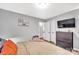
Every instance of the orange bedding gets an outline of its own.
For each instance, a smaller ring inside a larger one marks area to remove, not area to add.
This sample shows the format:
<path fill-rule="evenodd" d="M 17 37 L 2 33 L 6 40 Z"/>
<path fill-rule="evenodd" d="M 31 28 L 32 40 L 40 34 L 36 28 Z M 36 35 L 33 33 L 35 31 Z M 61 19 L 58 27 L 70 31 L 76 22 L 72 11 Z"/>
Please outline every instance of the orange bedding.
<path fill-rule="evenodd" d="M 17 53 L 17 47 L 15 43 L 10 40 L 9 40 L 7 41 L 6 41 L 1 52 L 1 55 L 16 55 Z"/>

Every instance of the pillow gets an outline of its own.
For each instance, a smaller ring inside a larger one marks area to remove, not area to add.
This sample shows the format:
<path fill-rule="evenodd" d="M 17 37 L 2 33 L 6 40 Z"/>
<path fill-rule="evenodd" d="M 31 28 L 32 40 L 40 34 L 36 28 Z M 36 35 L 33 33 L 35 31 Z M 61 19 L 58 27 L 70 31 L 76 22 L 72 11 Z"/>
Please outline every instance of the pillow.
<path fill-rule="evenodd" d="M 6 41 L 1 52 L 2 55 L 16 55 L 17 53 L 17 47 L 15 43 L 10 40 L 9 40 L 7 41 Z"/>

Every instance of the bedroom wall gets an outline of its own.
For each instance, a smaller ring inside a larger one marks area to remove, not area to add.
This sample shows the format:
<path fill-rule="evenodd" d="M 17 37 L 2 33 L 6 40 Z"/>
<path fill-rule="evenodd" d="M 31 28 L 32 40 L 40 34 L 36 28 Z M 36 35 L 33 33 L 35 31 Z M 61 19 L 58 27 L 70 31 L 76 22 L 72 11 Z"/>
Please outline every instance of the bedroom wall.
<path fill-rule="evenodd" d="M 63 31 L 63 32 L 73 32 L 73 47 L 74 47 L 74 49 L 79 49 L 79 9 L 76 9 L 76 10 L 70 11 L 71 12 L 63 13 L 64 14 L 58 15 L 58 16 L 48 19 L 48 21 L 45 23 L 45 26 L 46 26 L 46 25 L 49 24 L 47 27 L 48 27 L 48 30 L 47 30 L 43 33 L 45 37 L 49 37 L 49 41 L 51 40 L 53 42 L 56 43 L 56 31 Z M 74 17 L 76 18 L 76 21 L 75 21 L 76 27 L 75 28 L 59 28 L 57 27 L 57 21 L 61 20 L 68 19 L 68 18 L 74 18 Z M 49 34 L 51 34 L 50 36 Z M 48 23 L 46 24 L 46 23 Z M 50 30 L 48 31 L 48 30 Z M 45 27 L 46 28 L 46 27 Z M 46 33 L 47 32 L 47 33 Z M 45 33 L 45 34 L 44 33 Z M 48 36 L 47 36 L 48 35 Z"/>
<path fill-rule="evenodd" d="M 28 39 L 32 38 L 33 35 L 39 35 L 40 33 L 39 34 L 40 29 L 39 31 L 39 26 L 38 21 L 39 23 L 40 19 L 32 17 L 25 15 L 24 15 L 17 13 L 12 12 L 1 9 L 0 10 L 0 37 L 7 39 L 8 38 L 14 38 L 12 40 L 16 42 L 21 41 L 26 41 Z M 18 25 L 18 17 L 21 16 L 27 17 L 27 20 L 29 20 L 29 27 L 19 26 Z"/>
<path fill-rule="evenodd" d="M 53 37 L 53 34 L 56 36 L 56 31 L 63 31 L 63 32 L 73 32 L 73 39 L 74 41 L 73 41 L 73 47 L 74 47 L 74 50 L 76 48 L 76 49 L 79 49 L 79 9 L 68 12 L 57 16 L 52 18 L 50 18 L 48 22 L 50 21 L 51 23 L 48 23 L 51 24 L 51 28 L 56 29 L 52 31 L 52 29 L 51 29 L 51 37 Z M 74 18 L 74 17 L 76 18 L 76 22 L 75 23 L 76 24 L 76 27 L 75 28 L 59 28 L 57 27 L 57 21 L 61 20 L 68 19 L 68 18 Z M 56 37 L 54 37 L 53 39 L 51 38 L 52 41 L 54 42 L 56 42 Z M 52 33 L 53 31 L 54 33 Z M 54 24 L 53 23 L 54 23 Z M 52 24 L 53 24 L 53 25 Z M 50 27 L 50 26 L 49 26 Z"/>

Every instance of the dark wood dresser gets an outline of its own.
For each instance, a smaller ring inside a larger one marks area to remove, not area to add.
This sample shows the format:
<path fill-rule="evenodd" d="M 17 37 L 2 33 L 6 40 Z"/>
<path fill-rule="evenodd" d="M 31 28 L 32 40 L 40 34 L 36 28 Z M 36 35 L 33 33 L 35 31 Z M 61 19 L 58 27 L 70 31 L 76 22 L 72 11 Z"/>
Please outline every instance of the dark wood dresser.
<path fill-rule="evenodd" d="M 73 47 L 73 32 L 56 32 L 56 45 L 68 50 L 72 51 Z"/>

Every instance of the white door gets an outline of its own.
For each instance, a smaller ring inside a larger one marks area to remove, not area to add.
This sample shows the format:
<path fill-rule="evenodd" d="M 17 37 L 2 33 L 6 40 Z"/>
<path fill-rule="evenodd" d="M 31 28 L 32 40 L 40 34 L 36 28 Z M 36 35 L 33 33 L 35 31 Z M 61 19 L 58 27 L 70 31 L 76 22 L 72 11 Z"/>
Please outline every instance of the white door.
<path fill-rule="evenodd" d="M 51 20 L 51 41 L 55 43 L 56 43 L 56 20 Z"/>
<path fill-rule="evenodd" d="M 43 36 L 46 40 L 50 41 L 50 22 L 46 22 L 44 25 L 44 29 Z"/>

